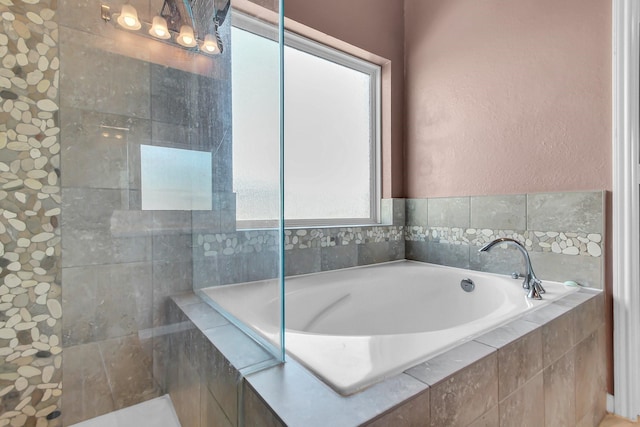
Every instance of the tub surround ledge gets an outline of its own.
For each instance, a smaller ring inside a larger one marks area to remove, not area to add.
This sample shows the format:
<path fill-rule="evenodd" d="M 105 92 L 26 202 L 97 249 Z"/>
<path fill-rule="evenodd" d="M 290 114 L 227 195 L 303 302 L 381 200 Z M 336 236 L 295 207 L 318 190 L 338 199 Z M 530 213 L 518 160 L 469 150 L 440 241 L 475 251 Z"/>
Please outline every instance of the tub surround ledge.
<path fill-rule="evenodd" d="M 349 396 L 340 396 L 292 359 L 283 364 L 192 293 L 171 298 L 169 313 L 172 331 L 161 337 L 167 345 L 166 364 L 170 372 L 168 387 L 183 425 L 204 426 L 207 414 L 219 414 L 220 425 L 309 426 L 380 426 L 440 425 L 463 426 L 494 425 L 507 426 L 515 420 L 532 419 L 539 425 L 596 425 L 605 414 L 605 355 L 601 344 L 604 339 L 603 292 L 583 288 L 579 292 L 552 303 L 396 375 Z M 536 396 L 534 409 L 531 397 Z"/>

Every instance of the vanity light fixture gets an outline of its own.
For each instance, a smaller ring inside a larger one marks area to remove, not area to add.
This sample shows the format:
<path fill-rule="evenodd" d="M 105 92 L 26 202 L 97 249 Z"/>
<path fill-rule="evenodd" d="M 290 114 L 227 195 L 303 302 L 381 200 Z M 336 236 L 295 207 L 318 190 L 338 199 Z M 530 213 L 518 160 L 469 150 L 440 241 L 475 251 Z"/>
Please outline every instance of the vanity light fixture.
<path fill-rule="evenodd" d="M 151 27 L 149 31 L 149 34 L 154 37 L 162 40 L 166 40 L 172 38 L 167 25 L 166 19 L 161 16 L 154 16 Z"/>
<path fill-rule="evenodd" d="M 117 19 L 118 24 L 124 28 L 130 30 L 139 30 L 142 25 L 138 18 L 137 11 L 133 6 L 129 4 L 125 4 L 122 8 L 120 15 Z"/>
<path fill-rule="evenodd" d="M 220 54 L 220 49 L 219 44 L 217 38 L 213 35 L 207 34 L 201 46 L 202 51 L 208 54 Z"/>
<path fill-rule="evenodd" d="M 161 12 L 153 18 L 151 23 L 140 21 L 135 7 L 128 3 L 124 4 L 119 13 L 112 13 L 110 7 L 105 4 L 101 4 L 101 18 L 106 22 L 117 22 L 116 28 L 129 30 L 141 36 L 184 48 L 196 52 L 209 55 L 216 55 L 222 53 L 223 45 L 218 30 L 219 23 L 224 20 L 228 10 L 230 1 L 227 1 L 225 7 L 220 10 L 215 9 L 215 2 L 203 0 L 164 0 Z"/>
<path fill-rule="evenodd" d="M 194 35 L 193 29 L 188 25 L 181 25 L 180 32 L 176 40 L 179 44 L 185 47 L 191 48 L 196 46 L 197 42 Z"/>

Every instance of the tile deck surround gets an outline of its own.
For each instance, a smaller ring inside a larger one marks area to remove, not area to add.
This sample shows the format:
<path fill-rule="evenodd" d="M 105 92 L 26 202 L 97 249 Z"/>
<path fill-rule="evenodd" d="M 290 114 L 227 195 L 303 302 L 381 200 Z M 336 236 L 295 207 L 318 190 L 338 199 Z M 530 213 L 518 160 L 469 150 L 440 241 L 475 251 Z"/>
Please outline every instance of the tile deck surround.
<path fill-rule="evenodd" d="M 173 349 L 186 349 L 166 355 L 177 371 L 170 378 L 178 379 L 191 376 L 194 380 L 187 385 L 177 380 L 170 380 L 168 387 L 183 425 L 202 426 L 197 415 L 210 410 L 212 403 L 227 425 L 254 425 L 277 426 L 388 426 L 421 425 L 442 426 L 514 425 L 514 420 L 531 419 L 534 427 L 565 425 L 596 425 L 605 415 L 604 352 L 601 344 L 604 337 L 603 292 L 584 289 L 572 298 L 552 303 L 522 317 L 351 396 L 340 396 L 294 361 L 281 364 L 231 324 L 202 330 L 207 324 L 205 312 L 216 312 L 192 293 L 173 298 L 172 321 L 185 326 L 184 331 L 167 337 Z M 235 379 L 213 393 L 215 382 L 199 381 L 197 372 L 213 377 L 224 371 Z M 210 391 L 215 402 L 191 405 L 188 411 L 180 407 L 186 395 L 205 395 Z M 219 360 L 217 369 L 203 368 L 201 359 L 183 353 L 194 353 L 204 348 L 201 358 Z M 264 356 L 238 364 L 231 361 L 248 350 Z M 237 395 L 233 402 L 223 402 L 221 396 Z M 225 343 L 230 339 L 244 341 L 230 347 Z M 226 327 L 225 337 L 219 332 Z M 591 375 L 582 374 L 587 369 Z M 595 321 L 583 321 L 593 317 Z M 532 406 L 531 395 L 536 403 Z"/>

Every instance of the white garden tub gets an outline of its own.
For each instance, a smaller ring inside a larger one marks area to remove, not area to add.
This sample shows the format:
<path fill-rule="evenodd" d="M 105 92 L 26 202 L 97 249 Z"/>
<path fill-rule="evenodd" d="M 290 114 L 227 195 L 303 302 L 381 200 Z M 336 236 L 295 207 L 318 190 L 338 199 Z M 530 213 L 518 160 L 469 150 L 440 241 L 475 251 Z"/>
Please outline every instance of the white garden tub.
<path fill-rule="evenodd" d="M 409 261 L 388 263 L 286 278 L 286 324 L 285 345 L 287 352 L 341 394 L 348 395 L 384 378 L 401 372 L 444 351 L 576 290 L 555 282 L 544 281 L 546 292 L 541 301 L 527 299 L 520 280 L 505 276 Z M 202 290 L 205 296 L 274 344 L 279 345 L 279 327 L 280 315 L 277 280 L 214 287 Z M 469 278 L 475 283 L 475 291 L 465 292 L 460 285 L 461 280 Z"/>

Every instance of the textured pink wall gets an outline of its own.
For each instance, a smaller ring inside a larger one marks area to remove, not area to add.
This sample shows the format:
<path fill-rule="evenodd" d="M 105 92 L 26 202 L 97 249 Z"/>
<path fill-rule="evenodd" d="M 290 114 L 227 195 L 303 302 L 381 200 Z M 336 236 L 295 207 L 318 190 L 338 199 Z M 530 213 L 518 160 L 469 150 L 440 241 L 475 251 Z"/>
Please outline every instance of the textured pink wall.
<path fill-rule="evenodd" d="M 605 189 L 611 189 L 611 2 L 599 0 L 405 0 L 406 134 L 405 191 L 406 197 L 430 197 Z"/>
<path fill-rule="evenodd" d="M 404 197 L 404 174 L 403 131 L 404 125 L 403 106 L 404 52 L 403 48 L 404 28 L 403 1 L 382 0 L 328 0 L 320 1 L 298 0 L 285 0 L 285 15 L 293 20 L 391 61 L 391 81 L 390 85 L 391 97 L 390 116 L 384 118 L 382 132 L 385 136 L 382 147 L 383 197 Z"/>

